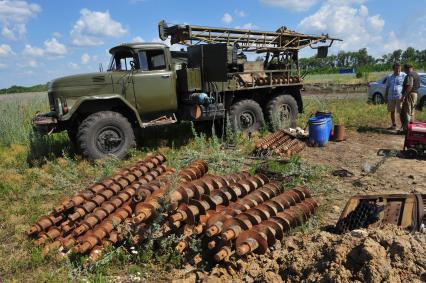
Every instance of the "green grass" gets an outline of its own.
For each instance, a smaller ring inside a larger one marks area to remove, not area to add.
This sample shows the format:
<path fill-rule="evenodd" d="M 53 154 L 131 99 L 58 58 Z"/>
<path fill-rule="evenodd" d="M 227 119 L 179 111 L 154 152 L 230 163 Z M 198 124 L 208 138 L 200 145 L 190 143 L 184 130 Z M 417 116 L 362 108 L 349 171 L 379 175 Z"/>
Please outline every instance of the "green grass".
<path fill-rule="evenodd" d="M 368 74 L 361 78 L 356 78 L 355 74 L 308 74 L 306 77 L 304 82 L 307 84 L 319 83 L 326 84 L 353 84 L 366 83 L 370 81 L 374 81 L 380 79 L 391 71 L 387 72 L 373 72 Z"/>
<path fill-rule="evenodd" d="M 258 136 L 249 139 L 239 135 L 235 135 L 225 141 L 231 148 L 223 150 L 224 140 L 194 134 L 190 124 L 175 125 L 169 128 L 151 129 L 141 133 L 144 147 L 132 151 L 130 160 L 122 161 L 111 159 L 90 163 L 73 154 L 69 147 L 66 135 L 62 134 L 41 139 L 31 136 L 30 119 L 37 110 L 46 110 L 47 102 L 44 96 L 34 96 L 23 100 L 17 95 L 14 99 L 3 100 L 0 106 L 0 184 L 0 278 L 5 281 L 28 282 L 45 282 L 84 281 L 104 282 L 115 275 L 140 274 L 147 279 L 170 278 L 172 268 L 181 265 L 182 259 L 171 250 L 177 239 L 169 239 L 159 246 L 153 243 L 139 246 L 139 256 L 132 256 L 124 249 L 114 249 L 98 264 L 89 268 L 82 267 L 80 263 L 84 258 L 58 258 L 54 256 L 42 257 L 40 252 L 23 233 L 28 225 L 47 213 L 63 198 L 80 190 L 104 176 L 110 175 L 116 168 L 123 167 L 145 156 L 147 152 L 158 149 L 168 157 L 168 164 L 177 168 L 184 166 L 194 159 L 203 159 L 209 162 L 209 171 L 215 174 L 224 174 L 241 170 L 249 170 L 253 172 L 263 164 L 259 162 L 243 158 L 250 153 Z M 385 106 L 368 105 L 364 98 L 327 100 L 305 99 L 306 111 L 298 120 L 298 124 L 303 126 L 310 114 L 320 110 L 333 111 L 334 119 L 350 127 L 387 125 L 388 117 Z M 269 162 L 265 165 L 268 170 L 278 172 L 287 178 L 287 186 L 304 185 L 312 189 L 315 195 L 329 195 L 334 189 L 327 186 L 324 169 L 304 163 L 299 158 L 293 158 L 290 163 Z M 302 227 L 302 231 L 316 229 L 319 224 L 315 224 Z M 426 113 L 421 113 L 417 117 L 426 120 Z"/>
<path fill-rule="evenodd" d="M 390 117 L 385 104 L 379 105 L 367 104 L 365 97 L 346 98 L 342 97 L 341 99 L 321 99 L 321 97 L 310 97 L 304 99 L 305 113 L 299 116 L 298 122 L 298 126 L 305 127 L 309 117 L 318 111 L 332 111 L 334 124 L 342 124 L 349 128 L 382 127 L 387 127 L 390 123 Z M 426 121 L 426 110 L 416 112 L 416 119 L 420 121 Z"/>

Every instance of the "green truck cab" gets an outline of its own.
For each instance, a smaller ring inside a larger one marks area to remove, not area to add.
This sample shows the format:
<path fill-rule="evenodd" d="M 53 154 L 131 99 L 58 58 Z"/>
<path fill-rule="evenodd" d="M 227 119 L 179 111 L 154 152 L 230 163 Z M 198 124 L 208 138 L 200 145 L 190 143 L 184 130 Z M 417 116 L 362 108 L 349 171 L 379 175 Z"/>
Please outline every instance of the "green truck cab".
<path fill-rule="evenodd" d="M 246 132 L 256 131 L 266 123 L 273 128 L 287 128 L 295 125 L 296 115 L 304 109 L 301 96 L 302 82 L 298 65 L 298 49 L 317 43 L 336 40 L 325 36 L 316 37 L 292 32 L 283 28 L 275 32 L 261 32 L 245 30 L 212 28 L 186 25 L 177 25 L 168 27 L 163 20 L 159 25 L 159 34 L 161 39 L 165 40 L 170 36 L 172 44 L 178 43 L 188 45 L 187 50 L 173 51 L 164 43 L 134 43 L 122 44 L 110 49 L 111 60 L 106 72 L 92 73 L 58 78 L 49 83 L 48 90 L 50 112 L 36 115 L 33 120 L 34 129 L 42 133 L 50 133 L 67 131 L 71 141 L 88 159 L 98 159 L 110 154 L 120 158 L 125 157 L 129 149 L 136 146 L 134 129 L 170 124 L 181 121 L 203 122 L 228 118 L 234 129 Z M 263 60 L 251 61 L 247 60 L 246 52 L 255 52 L 265 54 Z M 205 44 L 193 44 L 194 39 Z M 324 45 L 319 50 L 324 56 Z"/>

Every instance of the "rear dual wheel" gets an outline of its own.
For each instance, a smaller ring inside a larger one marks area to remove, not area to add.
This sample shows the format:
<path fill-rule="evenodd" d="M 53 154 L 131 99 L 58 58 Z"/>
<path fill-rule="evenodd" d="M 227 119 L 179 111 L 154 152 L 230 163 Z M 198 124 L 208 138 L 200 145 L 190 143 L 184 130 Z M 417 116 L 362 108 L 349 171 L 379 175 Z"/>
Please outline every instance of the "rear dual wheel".
<path fill-rule="evenodd" d="M 281 129 L 296 128 L 296 121 L 298 113 L 298 106 L 296 100 L 290 95 L 278 95 L 270 100 L 267 104 L 265 109 L 266 111 L 266 116 L 270 127 L 273 131 Z"/>
<path fill-rule="evenodd" d="M 256 101 L 248 99 L 244 99 L 246 100 L 241 100 L 233 104 L 230 109 L 230 121 L 232 126 L 234 130 L 243 132 L 244 133 L 251 133 L 259 130 L 264 124 L 264 118 L 262 110 L 260 106 Z"/>
<path fill-rule="evenodd" d="M 265 111 L 265 116 L 263 113 L 262 109 L 258 103 L 253 100 L 248 99 L 239 101 L 232 105 L 230 111 L 230 118 L 233 129 L 245 133 L 257 131 L 266 124 L 265 123 L 264 115 L 266 118 L 271 129 L 274 130 L 293 128 L 296 126 L 296 121 L 298 113 L 298 106 L 296 100 L 290 95 L 278 95 L 273 98 L 266 104 Z"/>

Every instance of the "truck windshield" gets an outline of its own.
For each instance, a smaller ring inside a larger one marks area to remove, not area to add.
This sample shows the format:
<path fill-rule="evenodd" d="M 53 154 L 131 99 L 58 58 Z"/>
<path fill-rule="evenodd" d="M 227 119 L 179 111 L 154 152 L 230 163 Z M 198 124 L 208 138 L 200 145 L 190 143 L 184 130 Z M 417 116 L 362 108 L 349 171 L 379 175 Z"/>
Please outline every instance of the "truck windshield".
<path fill-rule="evenodd" d="M 132 53 L 128 51 L 117 51 L 112 55 L 108 71 L 128 71 L 132 69 L 132 64 L 137 70 L 137 61 L 134 57 Z"/>

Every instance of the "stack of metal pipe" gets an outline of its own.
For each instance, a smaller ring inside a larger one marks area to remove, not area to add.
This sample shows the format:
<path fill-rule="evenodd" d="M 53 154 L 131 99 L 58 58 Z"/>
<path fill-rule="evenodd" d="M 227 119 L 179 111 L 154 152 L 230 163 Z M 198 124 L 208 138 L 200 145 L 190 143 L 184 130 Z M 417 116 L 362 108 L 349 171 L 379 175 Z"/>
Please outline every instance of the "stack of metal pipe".
<path fill-rule="evenodd" d="M 270 134 L 264 138 L 259 141 L 256 145 L 253 155 L 259 157 L 268 157 L 274 154 L 276 154 L 283 158 L 288 158 L 295 154 L 301 152 L 305 147 L 305 143 L 301 141 L 282 130 L 279 130 Z"/>

